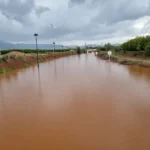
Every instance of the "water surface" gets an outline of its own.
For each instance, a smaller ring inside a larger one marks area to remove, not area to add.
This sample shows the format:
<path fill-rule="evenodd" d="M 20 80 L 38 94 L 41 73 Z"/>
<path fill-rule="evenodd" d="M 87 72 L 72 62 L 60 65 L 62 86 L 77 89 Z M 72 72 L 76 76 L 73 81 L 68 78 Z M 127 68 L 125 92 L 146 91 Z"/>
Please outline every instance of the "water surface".
<path fill-rule="evenodd" d="M 78 56 L 71 56 L 40 64 L 40 68 L 39 69 L 35 66 L 10 73 L 0 77 L 0 149 L 5 150 L 139 150 L 150 149 L 150 73 L 150 69 L 146 68 L 120 65 L 99 59 L 92 54 L 85 54 Z"/>

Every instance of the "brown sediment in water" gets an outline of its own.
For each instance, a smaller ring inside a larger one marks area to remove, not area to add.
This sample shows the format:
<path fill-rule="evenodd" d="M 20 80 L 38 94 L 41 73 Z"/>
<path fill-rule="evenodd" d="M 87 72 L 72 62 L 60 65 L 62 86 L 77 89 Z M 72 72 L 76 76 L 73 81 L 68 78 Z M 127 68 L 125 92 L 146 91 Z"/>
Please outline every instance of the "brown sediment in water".
<path fill-rule="evenodd" d="M 31 65 L 33 65 L 37 63 L 37 54 L 26 54 L 19 52 L 14 52 L 16 51 L 12 52 L 2 56 L 1 58 L 0 65 L 0 74 L 1 74 L 17 69 L 27 67 Z M 68 52 L 64 52 L 66 53 L 56 53 L 55 55 L 51 54 L 39 54 L 39 62 L 43 62 L 48 61 L 55 59 L 56 59 L 67 56 L 72 55 L 72 53 Z"/>
<path fill-rule="evenodd" d="M 84 54 L 66 57 L 52 61 L 47 62 L 40 64 L 39 68 L 33 65 L 27 68 L 14 71 L 0 77 L 0 149 L 3 150 L 150 150 L 150 127 L 149 129 L 150 122 L 150 69 L 137 66 L 128 66 L 120 65 L 102 60 L 92 54 Z"/>

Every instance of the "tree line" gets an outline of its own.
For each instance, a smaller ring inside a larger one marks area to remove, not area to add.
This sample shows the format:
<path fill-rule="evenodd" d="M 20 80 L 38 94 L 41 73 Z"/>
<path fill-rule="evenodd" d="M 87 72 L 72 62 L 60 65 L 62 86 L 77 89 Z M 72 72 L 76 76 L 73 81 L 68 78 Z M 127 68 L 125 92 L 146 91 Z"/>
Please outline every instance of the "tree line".
<path fill-rule="evenodd" d="M 101 46 L 97 48 L 99 51 L 103 51 L 114 50 L 116 52 L 125 52 L 123 53 L 129 52 L 127 51 L 141 53 L 141 55 L 150 56 L 150 36 L 140 36 L 142 37 L 137 37 L 133 39 L 127 41 L 120 45 L 113 45 L 109 43 L 108 43 L 103 46 Z"/>
<path fill-rule="evenodd" d="M 126 42 L 121 45 L 121 47 L 124 52 L 129 51 L 143 51 L 145 55 L 146 55 L 150 56 L 150 36 L 140 36 L 142 37 L 137 37 Z"/>
<path fill-rule="evenodd" d="M 109 43 L 106 44 L 102 46 L 96 48 L 98 49 L 96 50 L 100 51 L 104 51 L 113 50 L 117 52 L 121 51 L 121 46 L 119 45 L 113 45 Z"/>
<path fill-rule="evenodd" d="M 3 55 L 9 53 L 13 51 L 22 52 L 27 54 L 32 53 L 37 53 L 37 50 L 31 49 L 24 49 L 18 50 L 20 49 L 14 50 L 16 49 L 11 49 L 9 50 L 1 50 L 0 53 Z M 38 49 L 39 54 L 40 53 L 44 53 L 42 54 L 47 53 L 52 53 L 53 51 L 54 50 L 50 50 Z M 62 50 L 58 49 L 57 51 L 57 49 L 54 51 L 59 52 L 66 52 L 71 50 L 69 49 L 64 49 Z"/>

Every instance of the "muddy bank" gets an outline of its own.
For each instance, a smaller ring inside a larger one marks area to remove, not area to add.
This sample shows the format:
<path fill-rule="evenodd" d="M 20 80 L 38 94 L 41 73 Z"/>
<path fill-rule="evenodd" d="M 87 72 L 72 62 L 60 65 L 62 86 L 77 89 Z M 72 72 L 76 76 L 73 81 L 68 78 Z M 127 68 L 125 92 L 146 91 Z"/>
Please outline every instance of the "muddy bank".
<path fill-rule="evenodd" d="M 112 55 L 111 57 L 111 61 L 116 62 L 120 64 L 127 65 L 134 65 L 139 66 L 146 67 L 150 68 L 150 60 L 147 60 L 135 58 L 129 58 L 122 56 L 118 56 Z M 102 52 L 97 55 L 97 56 L 101 58 L 101 59 L 108 60 L 109 58 L 107 54 L 108 53 L 103 52 L 105 53 Z"/>
<path fill-rule="evenodd" d="M 12 71 L 16 69 L 24 68 L 37 63 L 37 55 L 35 54 L 26 54 L 19 52 L 12 52 L 5 55 L 1 56 L 0 57 L 0 74 L 3 74 L 7 72 Z M 65 52 L 63 53 L 55 53 L 54 55 L 52 54 L 39 54 L 39 63 L 42 62 L 49 61 L 55 59 L 56 59 L 67 56 L 72 55 L 72 52 Z"/>

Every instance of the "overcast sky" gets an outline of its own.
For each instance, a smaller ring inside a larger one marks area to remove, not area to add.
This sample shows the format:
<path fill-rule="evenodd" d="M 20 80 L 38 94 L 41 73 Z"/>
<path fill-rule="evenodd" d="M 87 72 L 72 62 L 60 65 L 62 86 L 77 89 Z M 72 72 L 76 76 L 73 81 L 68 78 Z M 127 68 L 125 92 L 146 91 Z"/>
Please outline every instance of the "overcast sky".
<path fill-rule="evenodd" d="M 113 43 L 120 43 L 125 41 L 136 36 L 143 35 L 150 33 L 150 0 L 86 0 L 0 0 L 0 40 L 11 42 L 18 42 L 33 43 L 34 39 L 33 34 L 37 32 L 39 35 L 39 43 L 51 43 L 54 38 L 57 44 L 74 45 L 84 45 L 85 41 L 88 44 L 99 44 L 108 42 Z M 55 28 L 51 29 L 51 24 L 53 24 Z"/>

